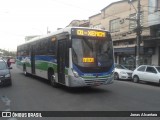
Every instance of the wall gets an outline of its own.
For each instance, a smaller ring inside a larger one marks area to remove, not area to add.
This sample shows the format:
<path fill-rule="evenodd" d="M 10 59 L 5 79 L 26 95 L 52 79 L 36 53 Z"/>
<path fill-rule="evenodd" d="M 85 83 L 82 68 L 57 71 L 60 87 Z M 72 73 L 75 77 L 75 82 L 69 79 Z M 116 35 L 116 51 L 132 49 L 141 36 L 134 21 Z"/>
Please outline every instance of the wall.
<path fill-rule="evenodd" d="M 129 18 L 129 15 L 135 13 L 136 13 L 137 9 L 137 1 L 132 2 L 132 4 L 129 4 L 127 0 L 122 0 L 124 1 L 121 1 L 113 3 L 101 10 L 101 14 L 99 14 L 89 17 L 89 19 L 91 27 L 101 24 L 102 28 L 106 28 L 104 29 L 109 30 L 110 25 L 110 21 L 118 18 L 124 22 L 120 23 L 120 31 L 118 32 L 112 33 L 113 42 L 114 41 L 127 39 L 131 39 L 136 38 L 136 36 L 135 32 L 134 32 L 129 29 L 129 20 L 126 20 L 126 18 Z M 141 9 L 143 12 L 143 29 L 144 27 L 142 34 L 144 36 L 149 36 L 150 34 L 150 30 L 148 24 L 148 7 L 145 6 L 148 6 L 148 0 L 141 0 Z"/>
<path fill-rule="evenodd" d="M 98 26 L 99 27 L 103 26 L 101 24 L 101 14 L 100 13 L 93 16 L 89 17 L 90 27 L 92 28 L 96 28 Z"/>
<path fill-rule="evenodd" d="M 154 56 L 153 54 L 152 57 L 152 64 L 154 65 L 158 65 L 159 55 L 159 47 L 156 47 L 155 52 Z"/>
<path fill-rule="evenodd" d="M 150 26 L 160 24 L 160 11 L 155 11 L 156 7 L 156 0 L 149 0 L 149 6 L 153 6 L 151 7 L 149 7 L 149 12 L 148 21 Z M 159 9 L 160 9 L 160 8 L 159 7 Z"/>

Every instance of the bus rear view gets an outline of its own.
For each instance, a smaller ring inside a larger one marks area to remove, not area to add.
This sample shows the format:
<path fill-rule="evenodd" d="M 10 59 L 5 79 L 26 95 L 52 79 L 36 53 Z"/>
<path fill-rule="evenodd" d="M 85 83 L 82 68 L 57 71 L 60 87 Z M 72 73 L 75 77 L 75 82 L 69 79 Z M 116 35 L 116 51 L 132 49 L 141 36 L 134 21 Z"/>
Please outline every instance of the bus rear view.
<path fill-rule="evenodd" d="M 109 84 L 113 82 L 113 72 L 114 66 L 113 51 L 113 47 L 111 37 L 109 33 L 110 32 L 100 30 L 90 29 L 73 28 L 71 31 L 71 41 L 72 47 L 71 54 L 72 68 L 73 76 L 71 75 L 69 79 L 70 81 L 70 86 L 74 87 L 77 86 L 96 86 L 104 84 Z"/>

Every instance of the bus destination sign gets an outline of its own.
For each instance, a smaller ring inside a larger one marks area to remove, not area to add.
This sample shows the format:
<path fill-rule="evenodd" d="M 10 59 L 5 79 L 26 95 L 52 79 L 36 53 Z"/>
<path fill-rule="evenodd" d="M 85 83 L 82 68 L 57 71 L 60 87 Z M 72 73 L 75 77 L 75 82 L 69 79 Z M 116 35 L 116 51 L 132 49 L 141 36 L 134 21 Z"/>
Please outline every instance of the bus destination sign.
<path fill-rule="evenodd" d="M 104 31 L 91 30 L 81 29 L 76 29 L 75 33 L 76 32 L 75 34 L 79 36 L 83 36 L 94 37 L 106 37 L 106 32 Z"/>

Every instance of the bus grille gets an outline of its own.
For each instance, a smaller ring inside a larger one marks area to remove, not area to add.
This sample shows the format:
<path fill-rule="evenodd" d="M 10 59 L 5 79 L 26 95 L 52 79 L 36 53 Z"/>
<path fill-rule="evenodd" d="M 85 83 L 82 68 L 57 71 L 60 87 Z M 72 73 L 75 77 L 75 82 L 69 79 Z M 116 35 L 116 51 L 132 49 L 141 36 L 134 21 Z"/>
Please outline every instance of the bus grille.
<path fill-rule="evenodd" d="M 106 81 L 106 79 L 97 79 L 99 80 L 95 79 L 97 80 L 92 79 L 89 79 L 85 80 L 86 85 L 90 86 L 93 85 L 100 85 L 105 83 Z"/>

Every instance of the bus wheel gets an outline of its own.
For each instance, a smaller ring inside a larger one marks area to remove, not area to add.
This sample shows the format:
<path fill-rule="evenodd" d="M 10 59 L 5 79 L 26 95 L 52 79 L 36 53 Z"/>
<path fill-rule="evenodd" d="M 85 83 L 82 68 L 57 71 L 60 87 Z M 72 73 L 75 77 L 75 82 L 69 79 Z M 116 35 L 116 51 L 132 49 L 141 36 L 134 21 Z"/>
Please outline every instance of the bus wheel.
<path fill-rule="evenodd" d="M 53 72 L 49 72 L 48 78 L 49 78 L 51 86 L 56 87 L 57 87 L 57 84 L 55 80 L 55 75 L 54 77 Z"/>
<path fill-rule="evenodd" d="M 23 73 L 26 77 L 28 74 L 26 69 L 26 65 L 23 65 Z"/>

